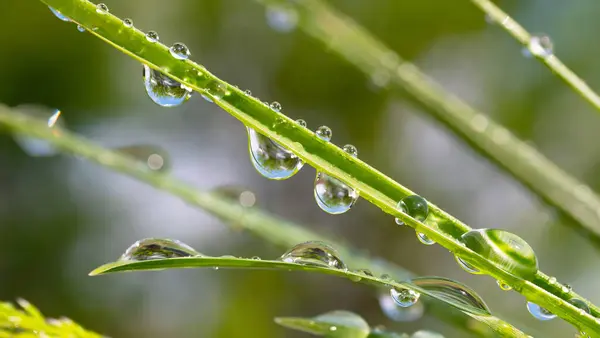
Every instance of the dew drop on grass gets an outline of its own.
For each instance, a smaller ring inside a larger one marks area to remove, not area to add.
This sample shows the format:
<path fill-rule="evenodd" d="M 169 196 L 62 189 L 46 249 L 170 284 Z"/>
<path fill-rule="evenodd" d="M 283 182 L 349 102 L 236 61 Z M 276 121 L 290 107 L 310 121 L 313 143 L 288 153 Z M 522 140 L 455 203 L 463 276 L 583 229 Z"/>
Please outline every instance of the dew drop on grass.
<path fill-rule="evenodd" d="M 307 127 L 307 125 L 306 121 L 302 119 L 298 119 L 297 121 L 296 119 L 296 123 L 302 127 L 305 128 Z"/>
<path fill-rule="evenodd" d="M 424 307 L 422 302 L 418 302 L 414 305 L 407 308 L 399 306 L 394 299 L 390 296 L 390 292 L 386 289 L 382 289 L 378 297 L 379 304 L 381 308 L 383 313 L 390 319 L 394 321 L 401 322 L 409 322 L 417 320 L 423 316 L 424 312 Z"/>
<path fill-rule="evenodd" d="M 250 159 L 256 170 L 263 176 L 269 179 L 278 180 L 286 179 L 294 175 L 303 167 L 304 163 L 301 159 L 292 152 L 282 146 L 278 143 L 259 133 L 252 128 L 247 127 Z"/>
<path fill-rule="evenodd" d="M 64 122 L 62 118 L 61 111 L 57 109 L 51 109 L 46 107 L 35 105 L 26 104 L 15 107 L 15 109 L 21 113 L 44 123 L 53 130 L 54 135 L 60 135 L 60 129 L 64 127 Z M 51 143 L 45 140 L 16 133 L 13 136 L 16 143 L 22 148 L 24 152 L 33 157 L 49 157 L 58 154 L 59 152 Z"/>
<path fill-rule="evenodd" d="M 54 15 L 61 20 L 67 22 L 71 21 L 70 19 L 57 10 L 51 7 L 49 7 L 49 8 Z"/>
<path fill-rule="evenodd" d="M 325 126 L 319 126 L 315 132 L 315 133 L 320 139 L 325 141 L 328 142 L 331 140 L 332 136 L 332 131 L 329 127 Z"/>
<path fill-rule="evenodd" d="M 573 298 L 569 300 L 569 303 L 578 308 L 583 312 L 587 314 L 590 314 L 590 309 L 588 305 L 583 300 L 575 298 Z"/>
<path fill-rule="evenodd" d="M 435 244 L 436 243 L 425 234 L 420 232 L 416 232 L 416 235 L 419 241 L 424 244 L 427 245 L 431 245 Z"/>
<path fill-rule="evenodd" d="M 446 278 L 433 276 L 431 277 L 420 277 L 412 279 L 410 282 L 428 292 L 435 295 L 436 298 L 443 300 L 459 308 L 464 311 L 468 311 L 472 313 L 489 315 L 490 311 L 488 307 L 481 297 L 473 290 L 467 286 L 459 282 Z"/>
<path fill-rule="evenodd" d="M 85 32 L 85 28 L 83 26 L 79 25 L 77 25 L 77 30 L 80 32 Z"/>
<path fill-rule="evenodd" d="M 423 197 L 416 195 L 410 195 L 400 200 L 397 205 L 397 209 L 406 214 L 417 220 L 417 221 L 422 222 L 427 218 L 429 211 L 427 201 Z M 400 218 L 396 218 L 396 223 L 400 225 L 404 224 Z"/>
<path fill-rule="evenodd" d="M 505 291 L 509 291 L 512 290 L 512 287 L 509 285 L 499 280 L 497 280 L 497 284 L 501 290 Z"/>
<path fill-rule="evenodd" d="M 357 190 L 350 187 L 340 180 L 336 178 L 321 172 L 317 172 L 314 188 L 314 193 L 315 199 L 319 207 L 326 212 L 332 214 L 340 214 L 348 211 L 355 204 L 359 197 L 359 193 Z M 358 152 L 354 146 L 348 145 L 343 149 L 352 156 L 356 156 Z"/>
<path fill-rule="evenodd" d="M 96 5 L 96 12 L 100 14 L 107 14 L 109 11 L 108 6 L 103 3 L 100 3 Z"/>
<path fill-rule="evenodd" d="M 275 101 L 269 105 L 271 109 L 277 112 L 280 112 L 282 110 L 282 106 L 279 102 Z"/>
<path fill-rule="evenodd" d="M 298 19 L 298 15 L 294 8 L 290 6 L 282 5 L 273 5 L 266 8 L 266 19 L 269 26 L 273 29 L 279 32 L 285 33 L 293 31 L 297 25 Z"/>
<path fill-rule="evenodd" d="M 163 107 L 175 107 L 181 105 L 189 99 L 191 95 L 191 90 L 181 85 L 182 84 L 159 71 L 153 69 L 146 65 L 143 65 L 143 73 L 144 83 L 148 96 L 157 104 Z"/>
<path fill-rule="evenodd" d="M 547 321 L 556 318 L 556 315 L 547 310 L 532 302 L 527 302 L 527 308 L 531 315 L 535 318 L 542 321 Z"/>
<path fill-rule="evenodd" d="M 177 59 L 180 60 L 187 60 L 191 54 L 188 48 L 185 44 L 178 42 L 172 45 L 169 50 L 172 56 Z"/>
<path fill-rule="evenodd" d="M 251 90 L 247 89 L 244 91 L 244 94 L 250 97 L 252 96 L 252 94 Z"/>
<path fill-rule="evenodd" d="M 516 235 L 506 231 L 497 229 L 473 229 L 461 236 L 461 241 L 465 246 L 493 263 L 498 267 L 515 276 L 527 280 L 532 280 L 537 272 L 538 268 L 537 258 L 533 250 L 528 243 Z"/>
<path fill-rule="evenodd" d="M 157 32 L 153 31 L 150 31 L 146 33 L 146 38 L 149 42 L 154 43 L 158 41 L 159 41 L 159 36 Z"/>
<path fill-rule="evenodd" d="M 390 289 L 390 294 L 392 298 L 397 305 L 401 307 L 409 307 L 417 303 L 417 302 L 420 297 L 420 293 L 410 289 L 404 288 L 397 289 L 397 288 Z"/>
<path fill-rule="evenodd" d="M 346 144 L 342 149 L 347 153 L 354 157 L 357 157 L 358 155 L 358 151 L 356 147 L 350 144 Z"/>
<path fill-rule="evenodd" d="M 458 256 L 455 256 L 455 258 L 460 267 L 465 271 L 472 274 L 481 274 L 481 271 L 472 265 L 468 263 Z"/>
<path fill-rule="evenodd" d="M 203 256 L 201 254 L 186 244 L 176 240 L 166 239 L 148 238 L 137 241 L 126 250 L 119 260 L 122 261 L 138 261 L 171 258 L 182 257 Z"/>
<path fill-rule="evenodd" d="M 209 102 L 213 102 L 214 99 L 220 99 L 230 94 L 229 90 L 228 90 L 226 85 L 218 81 L 213 81 L 208 84 L 207 89 L 208 94 L 212 97 L 208 97 L 204 96 L 204 98 L 208 100 Z"/>
<path fill-rule="evenodd" d="M 338 255 L 337 251 L 327 244 L 320 241 L 309 241 L 297 245 L 282 255 L 279 260 L 289 263 L 295 263 L 310 266 L 318 266 L 346 270 L 347 268 L 345 264 Z"/>
<path fill-rule="evenodd" d="M 123 18 L 123 25 L 128 28 L 134 27 L 133 26 L 133 20 L 129 18 L 125 18 L 124 20 Z"/>
<path fill-rule="evenodd" d="M 549 36 L 545 35 L 535 35 L 530 37 L 530 41 L 527 48 L 523 48 L 523 54 L 528 57 L 533 56 L 545 58 L 551 56 L 553 53 L 553 43 Z"/>

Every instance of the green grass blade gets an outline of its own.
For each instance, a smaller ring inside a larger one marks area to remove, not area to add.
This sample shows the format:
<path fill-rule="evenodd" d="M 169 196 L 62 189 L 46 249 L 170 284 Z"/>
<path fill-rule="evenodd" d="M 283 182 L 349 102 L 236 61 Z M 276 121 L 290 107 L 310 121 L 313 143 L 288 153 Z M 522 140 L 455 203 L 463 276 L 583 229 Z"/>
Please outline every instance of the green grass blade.
<path fill-rule="evenodd" d="M 315 134 L 284 115 L 271 109 L 257 99 L 245 95 L 242 91 L 211 74 L 203 67 L 189 60 L 183 61 L 173 58 L 165 45 L 147 40 L 143 32 L 133 28 L 126 28 L 118 17 L 108 13 L 99 13 L 92 2 L 78 0 L 41 0 L 46 4 L 56 9 L 97 36 L 125 53 L 166 74 L 196 91 L 208 95 L 215 103 L 245 124 L 289 149 L 310 165 L 325 173 L 337 178 L 359 191 L 362 196 L 385 212 L 400 219 L 407 225 L 424 234 L 454 254 L 464 258 L 481 271 L 507 284 L 530 300 L 549 310 L 592 336 L 600 336 L 600 324 L 593 316 L 600 316 L 599 308 L 588 302 L 592 315 L 583 313 L 567 301 L 573 297 L 582 298 L 572 291 L 562 292 L 560 286 L 543 273 L 538 272 L 533 280 L 524 280 L 497 266 L 491 261 L 464 246 L 458 238 L 471 228 L 431 203 L 429 203 L 430 216 L 427 223 L 421 223 L 396 209 L 397 200 L 415 193 L 355 157 L 351 156 L 338 147 L 319 138 Z M 28 131 L 28 127 L 11 118 L 11 114 L 0 114 L 0 122 L 19 132 Z M 110 164 L 108 159 L 115 160 L 113 154 L 103 149 L 97 149 L 109 159 L 100 158 L 101 164 Z M 216 87 L 222 95 L 214 95 Z M 68 149 L 78 145 L 67 145 Z M 58 137 L 56 144 L 61 144 Z"/>

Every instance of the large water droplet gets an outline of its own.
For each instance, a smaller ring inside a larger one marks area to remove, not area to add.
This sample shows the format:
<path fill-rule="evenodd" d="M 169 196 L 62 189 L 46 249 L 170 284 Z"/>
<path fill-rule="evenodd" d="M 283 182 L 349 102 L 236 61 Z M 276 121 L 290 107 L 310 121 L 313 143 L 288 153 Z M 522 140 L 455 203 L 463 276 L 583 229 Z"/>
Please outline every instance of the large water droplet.
<path fill-rule="evenodd" d="M 287 179 L 297 173 L 305 163 L 299 157 L 276 142 L 247 126 L 250 158 L 252 163 L 258 172 L 265 177 L 270 179 L 279 180 Z"/>
<path fill-rule="evenodd" d="M 529 44 L 528 49 L 524 49 L 524 55 L 527 56 L 531 56 L 531 55 L 544 58 L 551 56 L 553 53 L 553 44 L 549 36 L 545 35 L 534 35 L 536 36 L 531 36 Z"/>
<path fill-rule="evenodd" d="M 350 187 L 338 179 L 324 173 L 318 172 L 315 181 L 314 193 L 315 199 L 319 207 L 326 212 L 332 214 L 340 214 L 348 211 L 356 202 L 359 196 L 358 191 Z"/>
<path fill-rule="evenodd" d="M 498 267 L 515 276 L 528 280 L 532 280 L 538 270 L 538 265 L 537 258 L 532 248 L 522 239 L 516 235 L 503 230 L 493 229 L 474 229 L 461 236 L 461 241 L 470 249 L 494 263 Z"/>
<path fill-rule="evenodd" d="M 397 205 L 397 209 L 406 214 L 410 216 L 420 222 L 424 222 L 427 217 L 429 212 L 427 201 L 423 197 L 416 195 L 410 195 L 400 200 Z M 404 224 L 400 218 L 396 218 L 396 223 L 400 225 Z"/>
<path fill-rule="evenodd" d="M 527 302 L 527 308 L 531 315 L 535 318 L 542 321 L 547 321 L 556 318 L 556 315 L 534 303 L 530 302 Z"/>
<path fill-rule="evenodd" d="M 400 289 L 393 288 L 389 290 L 392 298 L 398 306 L 403 307 L 409 307 L 415 304 L 418 300 L 421 294 L 411 289 L 404 288 Z"/>
<path fill-rule="evenodd" d="M 298 20 L 298 15 L 294 8 L 290 6 L 282 5 L 273 5 L 266 8 L 266 17 L 268 25 L 275 30 L 281 32 L 286 33 L 294 30 L 297 24 Z"/>
<path fill-rule="evenodd" d="M 187 101 L 191 95 L 191 91 L 180 83 L 166 75 L 156 70 L 152 69 L 148 65 L 143 65 L 143 72 L 144 84 L 148 95 L 154 102 L 163 107 L 173 107 L 178 106 Z"/>
<path fill-rule="evenodd" d="M 414 305 L 407 308 L 405 307 L 400 307 L 390 295 L 390 291 L 386 289 L 382 289 L 380 293 L 378 298 L 379 304 L 384 314 L 390 319 L 394 321 L 403 322 L 408 322 L 417 320 L 422 317 L 424 311 L 424 307 L 422 302 L 418 302 Z"/>
<path fill-rule="evenodd" d="M 583 312 L 587 314 L 590 314 L 590 309 L 587 303 L 580 299 L 574 298 L 573 298 L 569 300 L 569 303 L 578 308 Z"/>
<path fill-rule="evenodd" d="M 354 157 L 356 157 L 358 156 L 358 152 L 357 148 L 354 145 L 348 144 L 341 148 L 347 153 Z"/>
<path fill-rule="evenodd" d="M 51 7 L 49 7 L 49 8 L 54 15 L 61 20 L 67 22 L 71 21 L 70 19 L 57 10 Z"/>
<path fill-rule="evenodd" d="M 280 257 L 279 259 L 285 262 L 313 266 L 319 266 L 345 270 L 346 266 L 341 259 L 335 249 L 323 242 L 317 241 L 311 241 L 302 243 L 295 246 Z"/>
<path fill-rule="evenodd" d="M 147 238 L 148 239 L 143 239 L 136 242 L 128 248 L 119 260 L 124 261 L 137 261 L 159 259 L 182 257 L 201 256 L 201 254 L 186 244 L 176 240 L 167 239 Z"/>
<path fill-rule="evenodd" d="M 455 256 L 455 258 L 460 267 L 465 271 L 472 274 L 481 274 L 481 271 L 465 261 L 461 258 L 457 256 Z"/>
<path fill-rule="evenodd" d="M 446 278 L 433 276 L 431 277 L 419 277 L 411 280 L 412 284 L 426 291 L 431 294 L 434 294 L 436 298 L 443 300 L 459 309 L 473 313 L 482 314 L 490 314 L 490 310 L 486 304 L 476 292 L 467 286 L 459 282 Z"/>
<path fill-rule="evenodd" d="M 133 20 L 129 18 L 125 18 L 124 20 L 123 18 L 123 24 L 124 26 L 129 28 L 133 27 Z"/>
<path fill-rule="evenodd" d="M 435 244 L 435 241 L 431 239 L 425 234 L 420 232 L 416 232 L 416 235 L 419 241 L 424 244 L 427 245 L 431 245 Z"/>
<path fill-rule="evenodd" d="M 154 43 L 158 41 L 159 41 L 159 36 L 157 32 L 153 31 L 148 31 L 146 35 L 146 39 L 150 42 Z"/>
<path fill-rule="evenodd" d="M 26 104 L 15 107 L 15 109 L 21 113 L 35 119 L 46 123 L 47 127 L 52 129 L 55 136 L 60 135 L 60 131 L 64 126 L 64 122 L 61 118 L 61 111 L 56 109 L 51 109 L 46 107 L 35 105 Z M 49 142 L 45 140 L 16 133 L 13 136 L 16 143 L 29 155 L 35 157 L 47 157 L 56 155 L 59 151 Z"/>
<path fill-rule="evenodd" d="M 168 153 L 163 149 L 157 146 L 149 145 L 135 145 L 131 146 L 128 146 L 116 148 L 114 149 L 118 151 L 126 154 L 133 157 L 141 162 L 145 163 L 148 168 L 152 170 L 159 171 L 166 171 L 169 167 L 168 161 L 169 163 Z"/>
<path fill-rule="evenodd" d="M 188 48 L 185 44 L 177 42 L 172 45 L 169 50 L 170 50 L 171 55 L 175 58 L 180 60 L 184 60 L 188 59 L 191 54 Z"/>
<path fill-rule="evenodd" d="M 103 3 L 100 3 L 96 5 L 96 12 L 100 14 L 107 14 L 109 11 L 108 6 Z"/>
<path fill-rule="evenodd" d="M 325 126 L 319 126 L 315 132 L 315 133 L 319 138 L 327 142 L 328 142 L 331 140 L 332 136 L 332 131 L 329 127 Z"/>

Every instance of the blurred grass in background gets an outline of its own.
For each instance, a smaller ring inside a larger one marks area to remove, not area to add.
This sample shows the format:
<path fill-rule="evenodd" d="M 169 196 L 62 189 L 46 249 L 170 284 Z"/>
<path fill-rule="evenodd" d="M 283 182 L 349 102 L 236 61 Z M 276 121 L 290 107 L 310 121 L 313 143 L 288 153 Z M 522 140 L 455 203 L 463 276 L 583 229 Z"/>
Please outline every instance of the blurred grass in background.
<path fill-rule="evenodd" d="M 87 277 L 92 268 L 118 257 L 133 241 L 146 237 L 178 238 L 207 254 L 276 257 L 285 251 L 242 232 L 231 232 L 209 215 L 140 183 L 72 157 L 32 158 L 23 153 L 7 134 L 0 134 L 0 300 L 25 297 L 49 316 L 67 315 L 89 329 L 115 337 L 303 337 L 274 325 L 274 316 L 310 316 L 336 309 L 354 310 L 375 326 L 378 322 L 398 331 L 436 330 L 450 337 L 462 337 L 460 332 L 427 315 L 413 323 L 393 323 L 382 314 L 376 298 L 378 291 L 343 280 L 311 274 L 254 271 L 176 271 Z M 251 1 L 234 0 L 172 1 L 145 0 L 105 1 L 113 14 L 132 18 L 137 28 L 157 31 L 165 44 L 183 40 L 191 50 L 193 59 L 205 65 L 217 75 L 267 101 L 279 101 L 288 117 L 305 119 L 313 130 L 324 123 L 334 129 L 333 143 L 357 145 L 362 159 L 474 227 L 498 227 L 517 233 L 535 248 L 543 270 L 573 287 L 593 302 L 600 301 L 597 289 L 598 252 L 570 229 L 560 226 L 556 213 L 425 115 L 400 93 L 378 87 L 372 80 L 301 32 L 279 33 L 267 26 L 264 8 Z M 237 184 L 250 188 L 258 198 L 257 206 L 337 237 L 423 275 L 440 275 L 460 280 L 477 290 L 496 314 L 506 320 L 523 322 L 555 338 L 571 334 L 573 329 L 563 321 L 537 322 L 528 314 L 522 296 L 501 291 L 490 278 L 466 275 L 443 248 L 421 246 L 411 229 L 399 227 L 376 208 L 362 200 L 346 215 L 333 216 L 323 213 L 314 202 L 312 192 L 314 170 L 307 168 L 288 181 L 270 182 L 256 173 L 248 158 L 245 128 L 234 118 L 195 95 L 188 103 L 177 109 L 160 108 L 145 96 L 139 63 L 57 19 L 38 1 L 5 1 L 0 4 L 0 75 L 0 102 L 12 105 L 36 103 L 62 109 L 68 127 L 107 147 L 154 143 L 170 151 L 173 174 L 202 188 Z M 337 0 L 330 3 L 363 25 L 400 54 L 453 92 L 533 144 L 561 167 L 599 191 L 600 144 L 595 139 L 600 120 L 590 107 L 539 63 L 522 57 L 519 45 L 497 27 L 486 25 L 483 15 L 468 1 Z M 594 42 L 600 5 L 591 0 L 574 3 L 557 0 L 502 1 L 498 4 L 531 31 L 548 33 L 554 40 L 556 53 L 594 88 L 600 88 L 600 65 L 596 62 L 599 46 Z"/>

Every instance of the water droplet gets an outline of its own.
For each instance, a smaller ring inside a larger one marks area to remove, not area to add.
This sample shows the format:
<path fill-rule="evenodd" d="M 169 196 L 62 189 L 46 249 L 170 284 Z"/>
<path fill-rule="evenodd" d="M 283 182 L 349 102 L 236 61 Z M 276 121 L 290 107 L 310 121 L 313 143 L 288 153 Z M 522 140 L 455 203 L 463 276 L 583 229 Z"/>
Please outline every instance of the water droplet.
<path fill-rule="evenodd" d="M 378 298 L 379 304 L 384 314 L 390 319 L 394 321 L 403 322 L 409 322 L 417 320 L 423 316 L 424 312 L 424 307 L 422 302 L 418 302 L 412 306 L 408 307 L 400 307 L 390 295 L 390 291 L 382 288 L 379 294 Z M 383 331 L 384 327 L 379 329 Z"/>
<path fill-rule="evenodd" d="M 367 269 L 359 269 L 355 271 L 358 273 L 360 273 L 366 276 L 374 277 L 373 276 L 373 275 L 371 271 Z"/>
<path fill-rule="evenodd" d="M 86 29 L 82 26 L 81 25 L 77 25 L 77 30 L 80 32 L 85 32 Z"/>
<path fill-rule="evenodd" d="M 419 300 L 420 294 L 413 290 L 405 288 L 400 289 L 392 288 L 390 292 L 392 298 L 396 304 L 402 307 L 409 307 L 413 305 Z"/>
<path fill-rule="evenodd" d="M 556 277 L 550 277 L 548 281 L 548 283 L 552 285 L 557 283 L 557 281 Z"/>
<path fill-rule="evenodd" d="M 417 237 L 420 242 L 426 245 L 431 245 L 435 244 L 436 243 L 425 234 L 420 232 L 416 232 Z"/>
<path fill-rule="evenodd" d="M 547 321 L 556 318 L 556 315 L 534 303 L 530 302 L 527 302 L 527 308 L 530 313 L 535 318 L 542 321 Z"/>
<path fill-rule="evenodd" d="M 532 248 L 522 239 L 516 235 L 506 231 L 497 229 L 474 229 L 461 236 L 461 241 L 467 247 L 493 263 L 498 267 L 516 276 L 530 281 L 535 275 L 538 270 L 538 265 L 537 258 Z"/>
<path fill-rule="evenodd" d="M 465 261 L 461 258 L 457 256 L 455 256 L 455 258 L 460 267 L 465 271 L 472 274 L 481 274 L 481 271 Z"/>
<path fill-rule="evenodd" d="M 420 196 L 416 195 L 410 195 L 400 200 L 397 205 L 397 209 L 406 214 L 410 216 L 419 222 L 423 222 L 427 217 L 429 212 L 428 205 L 426 200 Z M 396 218 L 396 223 L 400 225 L 404 224 L 400 218 Z"/>
<path fill-rule="evenodd" d="M 163 149 L 157 146 L 151 145 L 135 145 L 129 146 L 115 148 L 115 150 L 126 154 L 146 164 L 149 169 L 157 171 L 165 170 L 170 166 L 167 165 L 168 159 L 168 153 Z"/>
<path fill-rule="evenodd" d="M 51 7 L 49 7 L 49 8 L 54 15 L 61 20 L 67 22 L 71 21 L 70 19 L 57 10 Z"/>
<path fill-rule="evenodd" d="M 133 27 L 133 20 L 129 18 L 125 18 L 124 20 L 123 18 L 123 24 L 124 26 L 129 28 Z"/>
<path fill-rule="evenodd" d="M 104 3 L 100 3 L 96 5 L 96 12 L 100 14 L 107 14 L 109 11 L 108 7 Z"/>
<path fill-rule="evenodd" d="M 302 127 L 305 128 L 307 127 L 307 125 L 306 121 L 302 119 L 298 119 L 297 121 L 296 119 L 296 123 Z"/>
<path fill-rule="evenodd" d="M 258 256 L 254 256 L 250 259 L 255 260 L 260 260 L 262 259 Z"/>
<path fill-rule="evenodd" d="M 566 284 L 561 287 L 563 288 L 561 288 L 564 293 L 570 293 L 568 292 L 572 291 L 572 286 L 568 284 Z"/>
<path fill-rule="evenodd" d="M 380 280 L 381 279 L 385 281 L 391 281 L 392 279 L 390 275 L 388 274 L 383 274 L 380 276 Z"/>
<path fill-rule="evenodd" d="M 187 60 L 191 54 L 188 48 L 185 44 L 178 42 L 172 45 L 169 50 L 170 50 L 171 55 L 175 58 L 179 60 Z"/>
<path fill-rule="evenodd" d="M 569 300 L 569 303 L 578 308 L 585 313 L 590 314 L 590 309 L 587 303 L 580 299 L 574 298 L 573 298 Z"/>
<path fill-rule="evenodd" d="M 148 96 L 157 104 L 163 107 L 175 107 L 180 105 L 187 101 L 190 98 L 191 94 L 190 90 L 177 81 L 164 74 L 159 71 L 152 69 L 148 65 L 143 65 L 143 71 L 144 83 Z"/>
<path fill-rule="evenodd" d="M 331 140 L 332 136 L 332 131 L 329 127 L 325 126 L 319 126 L 315 132 L 315 133 L 319 138 L 327 142 L 328 142 Z"/>
<path fill-rule="evenodd" d="M 56 109 L 51 109 L 46 107 L 35 105 L 26 104 L 15 107 L 15 109 L 21 113 L 37 120 L 44 122 L 50 128 L 52 128 L 54 135 L 58 136 L 62 132 L 60 131 L 64 126 L 64 122 L 61 118 L 61 111 Z M 45 157 L 54 156 L 60 152 L 49 142 L 45 140 L 16 133 L 13 136 L 15 141 L 29 156 L 36 157 Z"/>
<path fill-rule="evenodd" d="M 358 155 L 358 151 L 356 147 L 350 144 L 346 144 L 342 149 L 344 149 L 342 150 L 354 157 L 357 157 Z"/>
<path fill-rule="evenodd" d="M 286 33 L 294 30 L 297 24 L 298 20 L 298 15 L 294 8 L 290 6 L 282 5 L 273 5 L 266 8 L 266 17 L 268 25 L 273 29 L 279 32 Z"/>
<path fill-rule="evenodd" d="M 201 254 L 186 244 L 176 240 L 167 239 L 147 238 L 148 239 L 143 239 L 136 242 L 126 250 L 119 260 L 124 261 L 137 261 L 158 259 L 182 257 L 201 256 Z"/>
<path fill-rule="evenodd" d="M 207 85 L 207 93 L 211 96 L 208 100 L 212 103 L 214 99 L 220 99 L 230 94 L 229 90 L 228 90 L 226 85 L 218 81 L 213 81 Z"/>
<path fill-rule="evenodd" d="M 446 278 L 433 276 L 431 277 L 421 277 L 415 278 L 410 281 L 413 285 L 422 289 L 428 293 L 432 294 L 439 299 L 444 300 L 449 304 L 454 306 L 464 311 L 477 314 L 490 314 L 490 310 L 486 304 L 476 292 L 467 286 L 459 282 Z"/>
<path fill-rule="evenodd" d="M 355 204 L 359 197 L 358 191 L 350 187 L 340 180 L 331 176 L 321 172 L 317 172 L 314 187 L 314 193 L 315 199 L 319 207 L 326 212 L 332 214 L 340 214 L 348 211 Z"/>
<path fill-rule="evenodd" d="M 258 172 L 265 177 L 270 179 L 279 180 L 287 179 L 295 174 L 303 167 L 304 163 L 299 157 L 276 142 L 247 126 L 250 158 L 252 163 Z"/>
<path fill-rule="evenodd" d="M 310 241 L 308 242 L 302 243 L 295 246 L 280 257 L 279 260 L 289 263 L 294 263 L 311 266 L 318 266 L 346 270 L 346 266 L 342 261 L 335 249 L 323 242 L 317 241 Z"/>
<path fill-rule="evenodd" d="M 527 57 L 533 55 L 533 56 L 545 58 L 551 56 L 553 53 L 553 44 L 550 38 L 546 35 L 535 35 L 531 36 L 528 48 L 524 49 L 524 53 Z"/>
<path fill-rule="evenodd" d="M 244 91 L 244 94 L 248 96 L 252 96 L 252 94 L 251 90 L 248 89 Z"/>
<path fill-rule="evenodd" d="M 146 35 L 146 38 L 149 42 L 154 43 L 158 41 L 159 41 L 159 36 L 157 32 L 153 31 L 148 31 Z"/>
<path fill-rule="evenodd" d="M 512 287 L 509 285 L 499 280 L 497 280 L 497 284 L 501 290 L 505 291 L 509 291 L 512 290 Z"/>
<path fill-rule="evenodd" d="M 282 109 L 282 107 L 280 103 L 276 101 L 275 101 L 271 103 L 270 106 L 271 109 L 277 112 L 280 112 Z"/>

